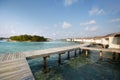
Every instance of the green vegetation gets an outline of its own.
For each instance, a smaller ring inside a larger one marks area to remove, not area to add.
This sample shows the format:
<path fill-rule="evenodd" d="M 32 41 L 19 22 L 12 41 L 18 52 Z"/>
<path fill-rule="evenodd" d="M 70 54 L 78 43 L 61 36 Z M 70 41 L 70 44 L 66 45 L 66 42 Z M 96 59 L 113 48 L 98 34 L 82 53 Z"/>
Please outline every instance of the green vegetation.
<path fill-rule="evenodd" d="M 42 37 L 44 36 L 40 36 L 34 35 L 35 36 L 27 35 L 22 35 L 18 36 L 11 36 L 10 39 L 14 41 L 29 41 L 34 42 L 47 41 L 47 38 Z"/>
<path fill-rule="evenodd" d="M 9 38 L 0 37 L 0 40 L 7 39 Z"/>

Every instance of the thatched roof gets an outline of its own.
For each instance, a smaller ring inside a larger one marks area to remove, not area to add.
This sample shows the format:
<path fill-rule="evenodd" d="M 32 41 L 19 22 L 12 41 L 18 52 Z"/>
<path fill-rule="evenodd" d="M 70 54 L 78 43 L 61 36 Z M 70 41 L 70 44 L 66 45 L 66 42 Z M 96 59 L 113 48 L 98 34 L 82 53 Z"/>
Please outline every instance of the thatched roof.
<path fill-rule="evenodd" d="M 106 35 L 105 37 L 115 37 L 120 36 L 120 32 L 116 32 L 118 33 L 114 33 Z"/>
<path fill-rule="evenodd" d="M 118 33 L 113 33 L 103 36 L 98 36 L 92 38 L 97 39 L 106 38 L 107 39 L 109 37 L 120 37 L 120 32 L 116 32 Z"/>
<path fill-rule="evenodd" d="M 108 36 L 109 37 L 120 37 L 120 32 L 116 32 L 118 33 L 113 33 L 105 35 L 106 36 L 101 36 L 91 37 L 79 38 L 75 38 L 78 39 L 91 39 L 98 40 L 96 39 L 106 38 L 104 39 L 109 40 Z"/>

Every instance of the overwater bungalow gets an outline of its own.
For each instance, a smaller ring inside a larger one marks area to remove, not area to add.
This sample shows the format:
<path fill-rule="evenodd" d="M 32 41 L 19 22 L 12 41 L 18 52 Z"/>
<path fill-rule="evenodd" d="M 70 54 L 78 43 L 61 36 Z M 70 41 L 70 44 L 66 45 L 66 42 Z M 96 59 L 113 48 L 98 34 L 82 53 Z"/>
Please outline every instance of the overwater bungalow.
<path fill-rule="evenodd" d="M 113 48 L 120 49 L 120 32 L 116 33 L 109 34 L 105 36 L 101 36 L 90 38 L 79 38 L 71 39 L 73 38 L 69 39 L 65 39 L 68 41 L 82 42 L 87 43 L 101 44 L 105 47 L 104 48 L 107 46 L 110 46 L 107 48 Z"/>
<path fill-rule="evenodd" d="M 120 32 L 115 34 L 110 34 L 109 37 L 109 48 L 115 48 L 120 49 Z"/>

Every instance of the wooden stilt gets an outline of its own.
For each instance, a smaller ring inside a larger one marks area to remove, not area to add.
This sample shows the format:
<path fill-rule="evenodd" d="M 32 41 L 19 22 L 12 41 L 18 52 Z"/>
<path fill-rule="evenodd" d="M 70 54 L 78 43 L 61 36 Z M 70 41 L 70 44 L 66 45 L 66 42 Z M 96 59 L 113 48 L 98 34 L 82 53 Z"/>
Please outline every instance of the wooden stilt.
<path fill-rule="evenodd" d="M 81 52 L 84 53 L 85 51 L 83 48 Z"/>
<path fill-rule="evenodd" d="M 118 54 L 118 59 L 120 62 L 120 54 Z"/>
<path fill-rule="evenodd" d="M 68 51 L 68 61 L 70 58 L 70 51 Z"/>
<path fill-rule="evenodd" d="M 103 54 L 101 50 L 100 52 L 100 60 L 102 60 L 103 56 Z"/>
<path fill-rule="evenodd" d="M 47 57 L 45 57 L 47 56 L 43 57 L 43 72 L 46 73 L 47 71 L 47 65 L 46 61 Z"/>
<path fill-rule="evenodd" d="M 88 64 L 88 58 L 86 58 L 86 64 Z"/>
<path fill-rule="evenodd" d="M 83 53 L 83 49 L 81 49 L 81 53 Z"/>
<path fill-rule="evenodd" d="M 105 48 L 104 44 L 103 46 L 102 44 L 102 48 Z"/>
<path fill-rule="evenodd" d="M 77 55 L 76 51 L 75 49 L 74 57 L 78 56 Z"/>
<path fill-rule="evenodd" d="M 106 48 L 106 45 L 104 45 L 104 48 Z"/>
<path fill-rule="evenodd" d="M 112 57 L 113 61 L 114 60 L 116 59 L 116 54 L 117 53 L 113 52 Z"/>
<path fill-rule="evenodd" d="M 117 57 L 117 61 L 120 61 L 120 54 L 118 54 Z"/>
<path fill-rule="evenodd" d="M 86 57 L 88 57 L 88 50 L 86 48 Z"/>
<path fill-rule="evenodd" d="M 79 49 L 79 54 L 81 54 L 81 49 Z"/>
<path fill-rule="evenodd" d="M 61 54 L 60 52 L 58 59 L 59 66 L 61 63 Z"/>

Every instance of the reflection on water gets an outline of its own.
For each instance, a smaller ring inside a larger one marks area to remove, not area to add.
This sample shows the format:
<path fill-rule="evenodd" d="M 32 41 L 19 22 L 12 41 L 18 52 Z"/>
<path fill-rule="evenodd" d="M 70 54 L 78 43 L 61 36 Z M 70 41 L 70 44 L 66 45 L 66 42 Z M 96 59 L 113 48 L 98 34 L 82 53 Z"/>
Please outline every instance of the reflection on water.
<path fill-rule="evenodd" d="M 77 54 L 78 56 L 74 58 L 74 52 L 72 52 L 70 53 L 71 57 L 70 60 L 67 60 L 67 53 L 62 55 L 62 63 L 63 63 L 62 65 L 58 65 L 57 59 L 58 61 L 58 55 L 53 55 L 49 57 L 51 58 L 47 58 L 47 63 L 48 73 L 46 73 L 46 74 L 42 72 L 42 58 L 33 59 L 28 61 L 29 63 L 36 80 L 120 80 L 120 62 L 116 61 L 114 61 L 110 58 L 112 58 L 112 53 L 103 53 L 104 55 L 102 56 L 104 56 L 102 61 L 100 60 L 99 59 L 99 55 L 98 53 L 100 52 L 94 51 L 90 51 L 90 54 L 89 52 L 88 58 L 86 58 L 85 53 L 81 53 L 79 56 L 79 53 Z"/>

